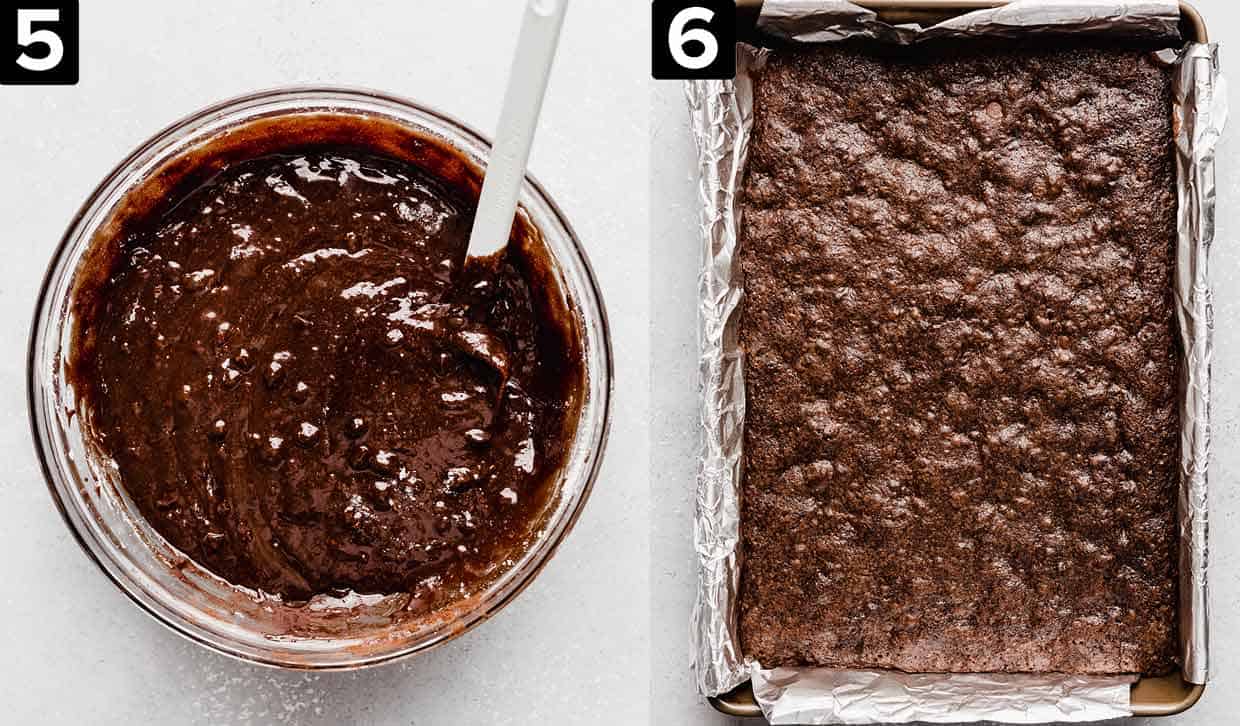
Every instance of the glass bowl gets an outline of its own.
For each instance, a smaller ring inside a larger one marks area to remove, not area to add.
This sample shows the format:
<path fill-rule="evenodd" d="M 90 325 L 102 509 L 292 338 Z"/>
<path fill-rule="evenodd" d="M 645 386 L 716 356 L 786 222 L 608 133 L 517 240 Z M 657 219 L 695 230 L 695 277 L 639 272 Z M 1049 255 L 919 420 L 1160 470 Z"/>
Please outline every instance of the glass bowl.
<path fill-rule="evenodd" d="M 490 146 L 484 137 L 450 117 L 405 100 L 366 90 L 315 87 L 271 90 L 229 100 L 193 114 L 154 136 L 126 158 L 95 190 L 72 221 L 51 262 L 38 299 L 29 347 L 28 390 L 31 423 L 38 456 L 55 502 L 82 547 L 118 587 L 140 607 L 178 633 L 221 652 L 252 662 L 299 669 L 349 669 L 378 663 L 423 651 L 457 636 L 493 615 L 532 581 L 573 526 L 597 476 L 608 428 L 612 377 L 610 336 L 598 287 L 582 246 L 562 213 L 539 184 L 527 175 L 522 189 L 518 222 L 541 239 L 553 262 L 558 290 L 578 330 L 585 370 L 579 413 L 566 464 L 557 472 L 551 499 L 523 550 L 498 577 L 464 599 L 421 617 L 404 613 L 399 595 L 319 598 L 299 606 L 284 604 L 280 599 L 228 585 L 176 550 L 145 521 L 121 486 L 114 465 L 94 451 L 64 369 L 75 334 L 71 301 L 79 267 L 96 237 L 123 216 L 133 189 L 147 190 L 191 151 L 222 143 L 251 127 L 278 127 L 282 117 L 345 115 L 351 123 L 397 126 L 425 142 L 432 154 L 447 148 L 471 188 L 480 180 Z"/>

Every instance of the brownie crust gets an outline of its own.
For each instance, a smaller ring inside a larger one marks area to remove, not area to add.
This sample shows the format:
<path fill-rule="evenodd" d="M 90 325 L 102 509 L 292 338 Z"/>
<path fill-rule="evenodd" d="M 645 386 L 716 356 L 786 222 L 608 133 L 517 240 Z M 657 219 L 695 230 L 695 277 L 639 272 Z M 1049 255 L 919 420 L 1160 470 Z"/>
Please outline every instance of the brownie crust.
<path fill-rule="evenodd" d="M 1176 665 L 1178 428 L 1177 367 L 1181 358 L 1172 295 L 1176 218 L 1169 72 L 1141 50 L 1068 48 L 939 54 L 915 59 L 872 56 L 854 49 L 776 50 L 755 80 L 755 118 L 743 195 L 742 252 L 746 298 L 740 330 L 747 375 L 740 628 L 743 650 L 765 666 L 811 665 L 930 672 L 1166 673 Z"/>

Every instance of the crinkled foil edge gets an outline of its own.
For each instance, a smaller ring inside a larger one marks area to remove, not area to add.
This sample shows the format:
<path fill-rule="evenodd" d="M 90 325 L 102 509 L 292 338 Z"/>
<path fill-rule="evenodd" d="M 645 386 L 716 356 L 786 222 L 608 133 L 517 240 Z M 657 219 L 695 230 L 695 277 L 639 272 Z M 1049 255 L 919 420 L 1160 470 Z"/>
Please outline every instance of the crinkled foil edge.
<path fill-rule="evenodd" d="M 699 689 L 704 695 L 721 695 L 753 677 L 756 695 L 772 723 L 873 723 L 885 721 L 1001 720 L 1029 724 L 1032 712 L 1039 720 L 1088 721 L 1128 714 L 1128 677 L 1086 678 L 1055 676 L 946 676 L 798 669 L 765 670 L 742 656 L 737 635 L 736 599 L 740 579 L 739 522 L 745 400 L 743 358 L 736 332 L 743 292 L 737 254 L 741 219 L 738 198 L 752 122 L 752 89 L 749 72 L 762 64 L 766 51 L 741 44 L 737 49 L 738 72 L 735 81 L 694 81 L 685 85 L 693 133 L 699 152 L 702 250 L 699 321 L 702 446 L 694 536 L 700 584 L 692 617 L 693 658 Z M 1214 147 L 1226 118 L 1226 103 L 1214 45 L 1192 43 L 1163 57 L 1175 65 L 1176 154 L 1179 201 L 1176 294 L 1185 358 L 1182 374 L 1181 595 L 1180 625 L 1184 676 L 1189 682 L 1204 683 L 1208 677 L 1207 496 L 1209 446 L 1209 371 L 1213 317 L 1208 284 L 1208 254 L 1214 231 Z M 830 42 L 859 37 L 904 44 L 934 37 L 1011 37 L 1046 31 L 1058 33 L 1124 32 L 1127 36 L 1164 37 L 1178 32 L 1178 6 L 1170 2 L 1014 2 L 1004 7 L 968 13 L 930 28 L 884 25 L 872 11 L 834 0 L 767 0 L 759 24 L 763 32 L 794 42 Z M 886 699 L 874 698 L 876 683 L 883 687 Z"/>
<path fill-rule="evenodd" d="M 1213 350 L 1214 317 L 1208 275 L 1209 250 L 1213 242 L 1215 214 L 1215 149 L 1227 116 L 1225 84 L 1219 71 L 1217 44 L 1190 43 L 1178 52 L 1162 52 L 1159 57 L 1174 64 L 1174 123 L 1178 188 L 1178 235 L 1175 288 L 1177 313 L 1185 359 L 1181 369 L 1181 480 L 1179 508 L 1181 531 L 1180 566 L 1180 633 L 1184 678 L 1191 683 L 1205 683 L 1209 675 L 1208 530 L 1208 466 L 1211 443 L 1210 406 L 1210 369 Z"/>
<path fill-rule="evenodd" d="M 764 35 L 796 43 L 826 43 L 861 38 L 899 45 L 909 45 L 935 39 L 979 37 L 1000 38 L 1024 38 L 1041 33 L 1096 34 L 1122 32 L 1126 37 L 1162 38 L 1179 37 L 1178 5 L 1168 0 L 1020 0 L 996 7 L 966 13 L 925 28 L 914 25 L 889 25 L 879 20 L 876 12 L 843 0 L 766 0 L 757 25 Z"/>
<path fill-rule="evenodd" d="M 697 488 L 694 542 L 698 558 L 699 587 L 692 616 L 694 664 L 700 691 L 710 696 L 729 691 L 749 678 L 749 668 L 740 652 L 735 610 L 740 576 L 739 545 L 739 521 L 742 435 L 745 412 L 744 366 L 736 330 L 743 290 L 736 256 L 741 211 L 736 199 L 747 154 L 747 142 L 752 123 L 752 96 L 748 72 L 761 61 L 764 51 L 737 44 L 737 76 L 735 81 L 699 81 L 687 85 L 692 131 L 698 145 L 700 165 L 701 228 L 703 243 L 702 270 L 699 279 L 699 322 L 702 452 Z"/>
<path fill-rule="evenodd" d="M 973 720 L 987 720 L 1018 724 L 1037 724 L 1051 722 L 1083 722 L 1129 716 L 1129 688 L 1136 677 L 1052 676 L 1022 674 L 911 674 L 886 671 L 836 671 L 827 669 L 755 668 L 752 674 L 754 694 L 770 724 L 956 723 Z"/>

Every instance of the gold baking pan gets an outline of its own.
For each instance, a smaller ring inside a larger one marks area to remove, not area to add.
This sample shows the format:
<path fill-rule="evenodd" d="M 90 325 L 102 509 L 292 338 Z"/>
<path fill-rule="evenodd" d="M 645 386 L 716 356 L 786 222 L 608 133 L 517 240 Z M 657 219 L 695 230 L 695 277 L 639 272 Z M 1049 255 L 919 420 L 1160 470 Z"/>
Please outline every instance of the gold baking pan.
<path fill-rule="evenodd" d="M 1178 714 L 1190 708 L 1201 698 L 1205 685 L 1186 682 L 1178 673 L 1166 676 L 1141 678 L 1132 687 L 1130 704 L 1134 716 L 1164 716 Z M 894 24 L 905 23 L 933 24 L 969 11 L 1003 5 L 1007 0 L 852 0 L 856 4 L 875 11 L 883 21 Z M 763 716 L 748 681 L 730 692 L 707 699 L 715 709 L 730 716 L 755 718 Z M 1207 31 L 1201 16 L 1195 8 L 1186 2 L 1180 1 L 1180 30 L 1185 41 L 1208 42 Z M 738 38 L 751 39 L 755 37 L 755 26 L 763 0 L 737 0 Z"/>

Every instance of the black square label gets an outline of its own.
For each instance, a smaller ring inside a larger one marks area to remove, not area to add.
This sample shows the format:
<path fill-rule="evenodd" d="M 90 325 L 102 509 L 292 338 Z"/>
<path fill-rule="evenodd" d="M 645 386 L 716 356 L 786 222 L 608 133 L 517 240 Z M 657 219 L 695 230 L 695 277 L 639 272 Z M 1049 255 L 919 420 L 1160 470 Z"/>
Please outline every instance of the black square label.
<path fill-rule="evenodd" d="M 0 59 L 0 85 L 72 85 L 78 83 L 79 67 L 79 23 L 78 2 L 74 0 L 0 0 L 0 43 L 10 49 Z"/>
<path fill-rule="evenodd" d="M 653 0 L 652 76 L 656 79 L 678 80 L 699 79 L 732 79 L 735 75 L 736 9 L 734 0 Z"/>

